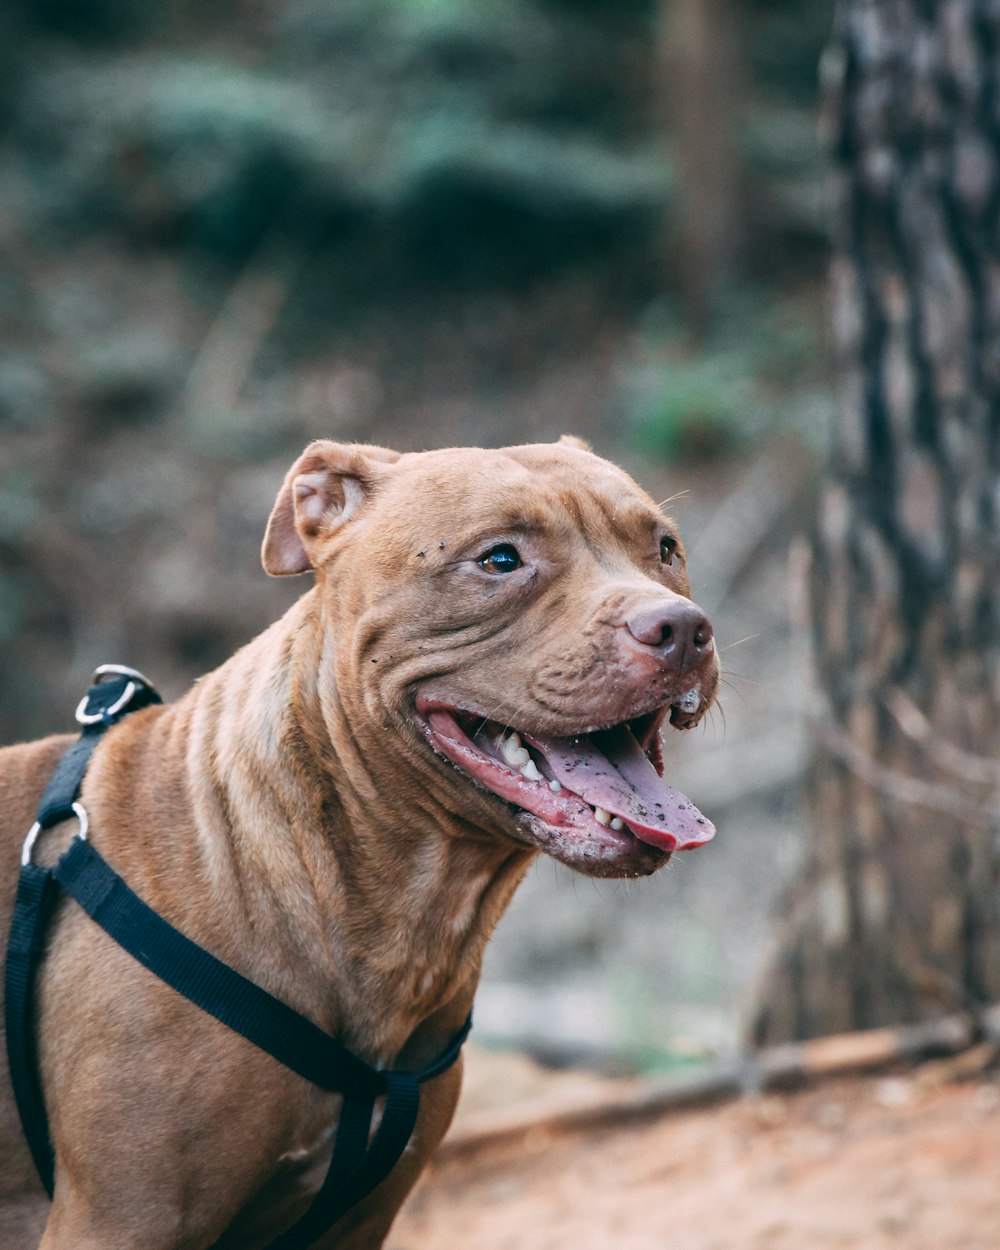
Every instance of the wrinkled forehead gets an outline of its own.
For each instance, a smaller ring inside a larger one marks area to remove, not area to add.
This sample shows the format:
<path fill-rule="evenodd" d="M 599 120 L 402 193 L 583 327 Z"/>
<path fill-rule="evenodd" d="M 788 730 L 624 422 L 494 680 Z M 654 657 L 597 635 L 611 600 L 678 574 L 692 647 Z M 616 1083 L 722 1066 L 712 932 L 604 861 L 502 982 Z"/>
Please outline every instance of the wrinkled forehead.
<path fill-rule="evenodd" d="M 403 456 L 395 466 L 383 494 L 384 511 L 397 518 L 409 503 L 409 523 L 416 521 L 447 527 L 452 535 L 490 529 L 561 534 L 576 532 L 593 539 L 614 536 L 627 540 L 644 537 L 663 524 L 663 515 L 646 493 L 620 468 L 588 452 L 559 445 L 533 445 L 495 450 L 473 449 L 447 450 Z"/>

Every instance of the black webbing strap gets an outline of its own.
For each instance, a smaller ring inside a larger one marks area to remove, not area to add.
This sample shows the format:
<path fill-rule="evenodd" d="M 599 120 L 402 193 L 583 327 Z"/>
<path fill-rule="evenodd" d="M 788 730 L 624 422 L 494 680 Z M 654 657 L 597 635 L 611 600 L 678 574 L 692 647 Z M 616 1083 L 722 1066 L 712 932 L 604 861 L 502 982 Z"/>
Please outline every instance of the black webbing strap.
<path fill-rule="evenodd" d="M 56 865 L 53 876 L 86 913 L 133 958 L 190 1001 L 300 1075 L 327 1090 L 340 1091 L 347 1088 L 384 1092 L 379 1074 L 310 1021 L 205 950 L 167 922 L 128 887 L 89 843 L 76 838 Z"/>
<path fill-rule="evenodd" d="M 54 1160 L 40 1079 L 33 1000 L 35 972 L 45 953 L 46 929 L 59 892 L 52 871 L 31 863 L 31 850 L 37 836 L 45 829 L 78 815 L 76 803 L 89 761 L 105 730 L 126 714 L 162 700 L 154 688 L 138 672 L 118 666 L 104 666 L 95 673 L 94 683 L 77 708 L 76 718 L 83 727 L 81 735 L 62 756 L 40 799 L 35 822 L 26 839 L 9 934 L 5 973 L 5 1020 L 8 1060 L 18 1113 L 40 1178 L 51 1198 L 54 1186 Z"/>
<path fill-rule="evenodd" d="M 311 1205 L 297 1223 L 271 1243 L 267 1250 L 299 1250 L 312 1244 L 368 1191 L 359 1192 L 358 1182 L 361 1165 L 369 1148 L 369 1137 L 375 1100 L 369 1095 L 361 1094 L 344 1098 L 335 1138 L 333 1154 L 321 1187 Z"/>
<path fill-rule="evenodd" d="M 5 994 L 5 1020 L 8 1060 L 18 1112 L 38 1174 L 50 1198 L 54 1189 L 54 1157 L 49 1137 L 36 1051 L 34 1014 L 31 1007 L 35 970 L 44 953 L 46 927 L 58 891 L 50 871 L 29 863 L 21 867 L 7 950 Z"/>
<path fill-rule="evenodd" d="M 124 706 L 120 693 L 102 693 L 103 713 L 65 754 L 42 798 L 38 820 L 27 840 L 8 952 L 6 976 L 6 1018 L 9 1060 L 19 1113 L 40 1176 L 51 1196 L 53 1185 L 53 1157 L 38 1069 L 32 1008 L 32 985 L 43 954 L 46 923 L 59 885 L 122 948 L 178 993 L 310 1082 L 344 1096 L 330 1164 L 319 1193 L 300 1220 L 270 1245 L 269 1250 L 304 1250 L 390 1173 L 410 1140 L 419 1112 L 420 1085 L 440 1075 L 456 1061 L 471 1026 L 471 1016 L 440 1057 L 420 1073 L 389 1072 L 371 1067 L 310 1021 L 205 950 L 167 922 L 128 887 L 83 836 L 77 836 L 52 870 L 30 863 L 31 842 L 38 831 L 72 815 L 85 816 L 76 801 L 89 758 L 102 731 L 137 705 Z M 369 1143 L 375 1098 L 385 1096 L 381 1123 Z"/>
<path fill-rule="evenodd" d="M 95 681 L 77 708 L 76 716 L 82 727 L 81 735 L 62 756 L 41 797 L 36 816 L 37 825 L 43 830 L 73 816 L 73 803 L 78 799 L 83 780 L 92 755 L 107 729 L 128 714 L 163 701 L 157 691 L 134 670 L 108 665 L 98 669 L 95 678 L 102 674 L 102 679 Z"/>

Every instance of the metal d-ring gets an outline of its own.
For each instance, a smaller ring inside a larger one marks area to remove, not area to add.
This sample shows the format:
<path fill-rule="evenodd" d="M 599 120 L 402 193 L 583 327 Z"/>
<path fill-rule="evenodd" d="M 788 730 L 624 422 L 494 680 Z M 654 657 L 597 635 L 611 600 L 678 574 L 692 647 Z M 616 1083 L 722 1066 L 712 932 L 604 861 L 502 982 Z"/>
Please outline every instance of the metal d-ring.
<path fill-rule="evenodd" d="M 75 720 L 81 725 L 86 726 L 96 724 L 114 716 L 128 705 L 139 689 L 134 681 L 129 680 L 121 696 L 108 708 L 96 713 L 91 713 L 86 710 L 89 702 L 89 693 L 81 699 L 75 712 Z"/>
<path fill-rule="evenodd" d="M 22 846 L 21 861 L 21 866 L 26 867 L 30 865 L 34 846 L 43 828 L 40 822 L 35 821 L 30 828 Z M 82 841 L 86 841 L 89 833 L 89 818 L 86 810 L 80 802 L 72 802 L 72 811 L 78 821 L 80 827 L 76 836 Z"/>
<path fill-rule="evenodd" d="M 152 683 L 138 670 L 128 666 L 112 663 L 99 665 L 93 672 L 91 676 L 92 683 L 98 683 L 103 676 L 113 675 L 129 677 L 139 683 L 152 689 Z"/>
<path fill-rule="evenodd" d="M 121 696 L 108 708 L 96 713 L 87 712 L 90 691 L 80 700 L 75 713 L 76 722 L 84 726 L 96 724 L 113 717 L 126 708 L 138 691 L 140 685 L 153 690 L 151 682 L 138 670 L 128 666 L 111 663 L 98 666 L 91 675 L 91 685 L 98 685 L 105 676 L 121 676 L 130 678 Z"/>

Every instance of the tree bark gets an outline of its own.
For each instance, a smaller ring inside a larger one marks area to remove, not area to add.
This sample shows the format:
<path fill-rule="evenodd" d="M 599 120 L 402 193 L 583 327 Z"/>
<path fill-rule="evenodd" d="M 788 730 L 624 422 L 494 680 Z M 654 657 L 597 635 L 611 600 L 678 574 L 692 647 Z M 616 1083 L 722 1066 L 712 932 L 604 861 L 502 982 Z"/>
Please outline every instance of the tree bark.
<path fill-rule="evenodd" d="M 906 1021 L 1000 998 L 1000 142 L 1000 4 L 995 0 L 843 0 L 823 70 L 837 202 L 832 270 L 833 317 L 842 411 L 814 522 L 809 587 L 819 709 L 807 797 L 814 837 L 807 869 L 793 891 L 751 1032 L 758 1044 Z"/>

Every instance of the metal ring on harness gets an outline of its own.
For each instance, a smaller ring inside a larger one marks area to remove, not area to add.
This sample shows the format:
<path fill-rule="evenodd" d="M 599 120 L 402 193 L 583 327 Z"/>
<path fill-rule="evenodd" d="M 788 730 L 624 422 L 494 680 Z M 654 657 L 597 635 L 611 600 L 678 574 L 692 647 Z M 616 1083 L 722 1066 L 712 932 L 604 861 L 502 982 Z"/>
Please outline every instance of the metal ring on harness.
<path fill-rule="evenodd" d="M 98 686 L 103 678 L 110 676 L 122 676 L 130 679 L 119 699 L 112 706 L 94 713 L 88 711 L 90 691 L 80 700 L 75 712 L 75 719 L 82 727 L 109 721 L 125 709 L 136 695 L 140 686 L 144 686 L 153 689 L 152 685 L 142 673 L 128 666 L 113 664 L 103 664 L 94 670 L 91 677 L 92 686 Z"/>
<path fill-rule="evenodd" d="M 22 847 L 21 860 L 21 867 L 30 866 L 32 853 L 35 843 L 43 828 L 39 821 L 35 821 L 27 833 Z M 89 833 L 89 818 L 86 810 L 81 803 L 74 801 L 71 806 L 80 826 L 77 836 L 81 841 L 86 841 Z"/>

